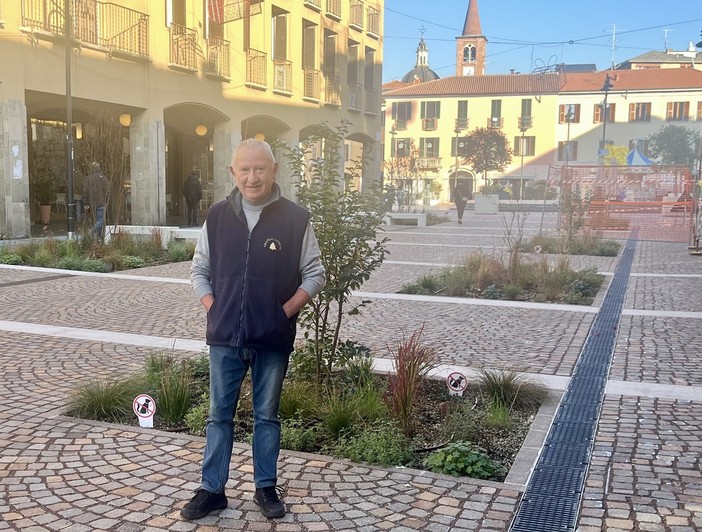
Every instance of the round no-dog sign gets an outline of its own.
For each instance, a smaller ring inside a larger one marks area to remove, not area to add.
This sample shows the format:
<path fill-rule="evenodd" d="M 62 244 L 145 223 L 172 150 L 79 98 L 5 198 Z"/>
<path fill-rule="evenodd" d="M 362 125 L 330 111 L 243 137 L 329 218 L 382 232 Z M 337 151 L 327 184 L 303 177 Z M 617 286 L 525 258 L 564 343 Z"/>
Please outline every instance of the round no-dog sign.
<path fill-rule="evenodd" d="M 146 394 L 140 394 L 133 400 L 133 409 L 139 420 L 140 427 L 153 427 L 153 417 L 155 413 L 156 407 L 154 399 L 150 396 Z"/>
<path fill-rule="evenodd" d="M 457 395 L 462 396 L 463 392 L 466 388 L 468 382 L 466 376 L 459 372 L 453 372 L 448 375 L 446 380 L 449 391 L 451 395 Z"/>

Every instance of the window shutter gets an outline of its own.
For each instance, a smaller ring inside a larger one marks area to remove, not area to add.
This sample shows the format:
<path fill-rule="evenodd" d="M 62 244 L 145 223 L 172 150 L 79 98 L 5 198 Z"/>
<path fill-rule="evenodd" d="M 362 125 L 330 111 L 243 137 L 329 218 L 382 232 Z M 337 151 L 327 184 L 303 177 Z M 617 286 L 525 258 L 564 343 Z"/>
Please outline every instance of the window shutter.
<path fill-rule="evenodd" d="M 629 121 L 632 122 L 636 120 L 636 104 L 630 102 L 629 107 Z"/>
<path fill-rule="evenodd" d="M 393 102 L 392 105 L 392 119 L 395 120 L 397 119 L 397 112 L 398 104 L 397 102 Z"/>
<path fill-rule="evenodd" d="M 421 104 L 421 114 L 420 118 L 422 119 L 426 118 L 426 102 L 422 101 Z"/>

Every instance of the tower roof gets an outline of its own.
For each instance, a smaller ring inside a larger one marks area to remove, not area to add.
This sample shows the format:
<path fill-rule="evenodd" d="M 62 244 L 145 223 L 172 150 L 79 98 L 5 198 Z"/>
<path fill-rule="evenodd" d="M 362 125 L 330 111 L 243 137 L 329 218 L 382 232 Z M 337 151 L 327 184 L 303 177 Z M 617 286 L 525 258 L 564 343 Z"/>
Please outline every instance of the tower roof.
<path fill-rule="evenodd" d="M 478 0 L 469 0 L 469 4 L 462 34 L 464 36 L 478 36 L 482 35 L 478 6 Z"/>
<path fill-rule="evenodd" d="M 417 55 L 415 67 L 406 74 L 402 79 L 402 83 L 420 83 L 439 79 L 439 77 L 434 71 L 429 68 L 428 48 L 422 36 L 416 51 Z"/>

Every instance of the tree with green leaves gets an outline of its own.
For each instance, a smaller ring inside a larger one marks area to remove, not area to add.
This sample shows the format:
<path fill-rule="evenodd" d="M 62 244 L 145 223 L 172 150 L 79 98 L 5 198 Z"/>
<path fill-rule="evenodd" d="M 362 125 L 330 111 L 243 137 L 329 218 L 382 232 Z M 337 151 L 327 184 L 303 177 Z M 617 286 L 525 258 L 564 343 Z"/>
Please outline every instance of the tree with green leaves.
<path fill-rule="evenodd" d="M 364 161 L 360 157 L 345 169 L 341 153 L 348 130 L 348 122 L 344 121 L 334 129 L 323 123 L 318 136 L 307 140 L 301 147 L 283 146 L 291 176 L 296 180 L 298 189 L 297 201 L 310 211 L 312 224 L 319 243 L 322 262 L 326 270 L 326 287 L 301 311 L 300 322 L 308 342 L 303 351 L 313 354 L 318 390 L 331 375 L 334 367 L 341 359 L 339 334 L 344 316 L 356 314 L 369 301 L 363 301 L 350 309 L 346 308 L 353 290 L 357 290 L 383 262 L 386 251 L 386 238 L 377 238 L 377 231 L 386 212 L 379 183 L 372 185 L 362 195 L 354 186 L 354 180 L 360 173 Z M 310 158 L 312 143 L 322 143 L 324 156 L 320 159 Z"/>
<path fill-rule="evenodd" d="M 657 131 L 649 136 L 650 144 L 649 153 L 655 159 L 659 159 L 660 164 L 682 164 L 691 166 L 697 157 L 695 147 L 698 134 L 695 130 L 684 126 L 671 124 L 662 127 Z"/>
<path fill-rule="evenodd" d="M 475 172 L 483 175 L 484 184 L 487 185 L 489 171 L 502 171 L 512 162 L 512 149 L 507 138 L 501 130 L 492 128 L 477 128 L 465 137 L 467 155 L 464 160 Z"/>
<path fill-rule="evenodd" d="M 416 204 L 419 193 L 419 182 L 420 178 L 419 163 L 420 159 L 419 152 L 412 137 L 405 139 L 394 139 L 390 159 L 384 162 L 385 178 L 386 184 L 390 186 L 392 190 L 398 192 L 398 212 L 409 211 Z"/>

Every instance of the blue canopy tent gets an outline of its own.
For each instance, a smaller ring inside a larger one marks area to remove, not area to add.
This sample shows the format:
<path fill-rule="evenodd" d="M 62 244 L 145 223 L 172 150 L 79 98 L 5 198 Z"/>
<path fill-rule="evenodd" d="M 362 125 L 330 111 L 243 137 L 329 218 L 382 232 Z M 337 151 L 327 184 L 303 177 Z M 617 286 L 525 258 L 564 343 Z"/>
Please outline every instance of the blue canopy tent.
<path fill-rule="evenodd" d="M 638 147 L 634 147 L 627 155 L 627 164 L 630 166 L 651 166 L 652 162 L 649 158 L 642 154 L 638 149 Z"/>

